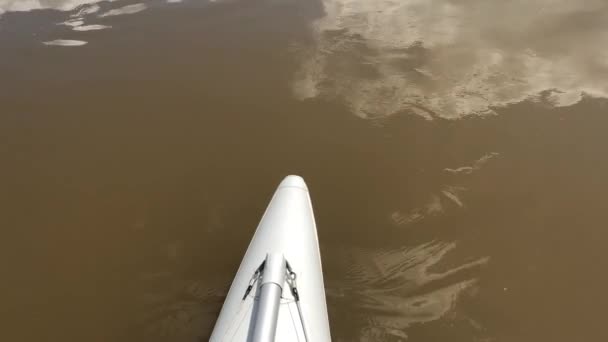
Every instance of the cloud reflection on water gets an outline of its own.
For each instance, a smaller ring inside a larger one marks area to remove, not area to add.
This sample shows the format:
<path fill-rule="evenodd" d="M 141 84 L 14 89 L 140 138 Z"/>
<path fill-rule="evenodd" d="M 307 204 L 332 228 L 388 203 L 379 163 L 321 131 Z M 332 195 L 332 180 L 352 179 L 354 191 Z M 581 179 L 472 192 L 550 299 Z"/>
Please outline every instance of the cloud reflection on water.
<path fill-rule="evenodd" d="M 116 9 L 109 10 L 109 11 L 99 15 L 99 17 L 105 17 L 123 15 L 129 14 L 133 14 L 146 10 L 148 6 L 142 3 L 138 3 L 138 4 L 127 5 Z"/>
<path fill-rule="evenodd" d="M 295 95 L 303 99 L 320 96 L 344 101 L 360 117 L 382 117 L 402 111 L 410 111 L 430 119 L 434 117 L 455 118 L 471 114 L 495 114 L 492 107 L 503 106 L 525 100 L 541 101 L 553 106 L 568 106 L 579 102 L 583 96 L 608 97 L 608 45 L 602 44 L 608 37 L 608 2 L 600 0 L 584 0 L 575 2 L 566 0 L 500 1 L 405 0 L 399 1 L 324 0 L 326 16 L 314 23 L 316 44 L 304 57 L 294 84 Z"/>
<path fill-rule="evenodd" d="M 91 20 L 95 20 L 101 18 L 138 13 L 147 9 L 147 5 L 143 3 L 132 4 L 107 10 L 101 14 L 97 14 L 101 9 L 100 3 L 119 3 L 118 0 L 59 0 L 55 1 L 37 0 L 26 1 L 20 0 L 0 0 L 0 15 L 7 12 L 26 12 L 40 10 L 55 10 L 65 12 L 71 12 L 66 21 L 57 24 L 70 27 L 74 31 L 81 32 L 102 30 L 112 28 L 112 26 L 98 23 L 90 23 Z M 45 45 L 62 46 L 81 46 L 86 44 L 87 42 L 80 39 L 66 39 L 62 38 L 44 42 Z"/>
<path fill-rule="evenodd" d="M 114 1 L 112 0 L 0 0 L 0 14 L 7 12 L 25 12 L 44 9 L 51 9 L 63 11 L 71 11 L 76 9 L 79 7 L 84 5 L 97 3 L 103 1 Z"/>
<path fill-rule="evenodd" d="M 87 42 L 86 41 L 76 40 L 59 39 L 55 40 L 44 42 L 45 45 L 50 46 L 62 46 L 69 47 L 82 46 L 87 44 Z"/>

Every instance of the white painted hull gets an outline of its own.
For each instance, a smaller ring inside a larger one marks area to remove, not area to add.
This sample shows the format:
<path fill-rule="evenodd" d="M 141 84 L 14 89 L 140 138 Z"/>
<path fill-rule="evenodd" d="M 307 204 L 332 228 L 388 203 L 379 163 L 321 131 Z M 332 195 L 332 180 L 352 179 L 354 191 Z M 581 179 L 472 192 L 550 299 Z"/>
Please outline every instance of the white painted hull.
<path fill-rule="evenodd" d="M 243 299 L 253 275 L 269 254 L 282 254 L 297 275 L 297 288 L 300 299 L 300 311 L 289 287 L 285 284 L 280 302 L 275 341 L 287 342 L 292 341 L 327 342 L 331 340 L 329 326 L 319 246 L 313 211 L 307 187 L 302 178 L 288 175 L 278 187 L 251 241 L 231 286 L 209 341 L 215 342 L 240 341 L 250 341 L 256 318 L 256 309 L 259 296 L 259 287 L 255 285 L 250 294 Z"/>

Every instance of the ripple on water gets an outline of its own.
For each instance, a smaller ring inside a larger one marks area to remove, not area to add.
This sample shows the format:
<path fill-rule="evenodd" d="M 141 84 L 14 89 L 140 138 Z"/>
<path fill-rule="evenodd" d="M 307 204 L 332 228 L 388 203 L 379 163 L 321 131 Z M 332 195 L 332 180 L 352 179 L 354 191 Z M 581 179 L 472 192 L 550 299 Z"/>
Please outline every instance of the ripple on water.
<path fill-rule="evenodd" d="M 202 340 L 210 332 L 219 312 L 229 284 L 228 279 L 221 279 L 207 276 L 204 280 L 186 279 L 181 279 L 172 273 L 162 272 L 142 275 L 142 293 L 140 297 L 144 310 L 140 319 L 145 334 L 153 340 L 182 341 L 195 341 Z"/>
<path fill-rule="evenodd" d="M 350 263 L 345 281 L 348 285 L 336 290 L 328 289 L 328 297 L 333 300 L 348 300 L 354 307 L 352 311 L 357 312 L 360 320 L 360 341 L 372 341 L 380 338 L 403 339 L 407 337 L 407 328 L 413 325 L 438 320 L 455 309 L 459 296 L 469 289 L 474 289 L 477 281 L 475 275 L 478 268 L 486 265 L 490 258 L 485 257 L 461 264 L 442 271 L 432 271 L 431 268 L 439 268 L 448 253 L 456 248 L 456 243 L 434 241 L 415 246 L 402 247 L 388 250 L 379 249 L 349 248 L 342 252 Z"/>

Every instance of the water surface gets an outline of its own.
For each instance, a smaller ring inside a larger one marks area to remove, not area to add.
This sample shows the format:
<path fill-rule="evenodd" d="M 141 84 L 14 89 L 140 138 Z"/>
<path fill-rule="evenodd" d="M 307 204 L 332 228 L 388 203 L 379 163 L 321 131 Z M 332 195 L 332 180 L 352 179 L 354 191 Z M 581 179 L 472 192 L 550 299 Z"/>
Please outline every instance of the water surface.
<path fill-rule="evenodd" d="M 308 181 L 318 221 L 333 340 L 338 341 L 603 341 L 608 337 L 602 328 L 606 286 L 605 261 L 608 178 L 607 138 L 608 6 L 604 1 L 462 1 L 436 0 L 370 1 L 351 0 L 299 1 L 5 1 L 0 0 L 0 187 L 0 223 L 3 228 L 2 334 L 6 341 L 206 341 L 238 264 L 276 185 L 286 174 L 300 174 Z"/>

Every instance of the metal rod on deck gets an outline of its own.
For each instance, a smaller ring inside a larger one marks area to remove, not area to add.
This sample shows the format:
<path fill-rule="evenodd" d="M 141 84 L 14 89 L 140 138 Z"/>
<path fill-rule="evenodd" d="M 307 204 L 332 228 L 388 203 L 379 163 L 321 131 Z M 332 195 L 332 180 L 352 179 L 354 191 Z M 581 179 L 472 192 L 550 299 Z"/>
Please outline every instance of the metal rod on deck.
<path fill-rule="evenodd" d="M 286 273 L 286 262 L 282 254 L 267 254 L 260 287 L 260 295 L 255 320 L 252 342 L 274 342 L 275 338 L 282 288 L 284 286 Z"/>

